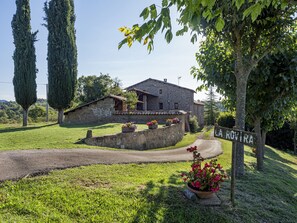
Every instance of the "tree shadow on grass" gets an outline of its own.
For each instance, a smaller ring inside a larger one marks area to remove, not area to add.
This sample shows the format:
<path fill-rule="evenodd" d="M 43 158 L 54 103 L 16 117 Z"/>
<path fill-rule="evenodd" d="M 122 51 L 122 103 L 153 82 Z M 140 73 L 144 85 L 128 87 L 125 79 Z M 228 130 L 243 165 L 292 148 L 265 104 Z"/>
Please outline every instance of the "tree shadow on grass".
<path fill-rule="evenodd" d="M 52 126 L 57 125 L 59 124 L 55 123 L 51 123 L 53 124 L 48 124 L 39 126 L 35 126 L 19 127 L 9 127 L 2 129 L 0 129 L 0 133 L 7 133 L 14 132 L 25 131 L 39 129 Z"/>
<path fill-rule="evenodd" d="M 282 157 L 270 148 L 269 147 L 265 147 L 265 156 L 273 160 L 276 160 L 284 163 L 293 164 L 297 165 L 297 163 L 291 161 Z M 289 154 L 293 156 L 295 155 Z M 296 157 L 297 159 L 297 156 L 295 156 Z"/>
<path fill-rule="evenodd" d="M 181 185 L 180 173 L 175 175 L 171 175 L 167 180 L 164 179 L 157 182 L 150 181 L 146 183 L 144 189 L 140 191 L 140 195 L 145 201 L 143 206 L 139 208 L 136 215 L 134 216 L 133 223 L 144 222 L 162 222 L 166 223 L 171 222 L 185 222 L 189 223 L 193 222 L 229 222 L 224 216 L 220 216 L 217 211 L 216 212 L 217 207 L 204 207 L 199 205 L 184 197 L 183 192 L 183 188 Z"/>
<path fill-rule="evenodd" d="M 254 169 L 250 168 L 242 178 L 236 180 L 236 196 L 238 211 L 238 215 L 243 216 L 242 221 L 250 221 L 248 216 L 251 216 L 259 222 L 294 222 L 297 209 L 297 201 L 296 197 L 297 191 L 296 185 L 297 179 L 296 177 L 297 173 L 297 169 L 292 167 L 287 164 L 295 164 L 289 160 L 282 157 L 273 150 L 266 147 L 264 163 L 264 171 L 260 172 L 256 171 L 256 161 L 254 164 Z M 244 209 L 246 213 L 243 212 Z"/>

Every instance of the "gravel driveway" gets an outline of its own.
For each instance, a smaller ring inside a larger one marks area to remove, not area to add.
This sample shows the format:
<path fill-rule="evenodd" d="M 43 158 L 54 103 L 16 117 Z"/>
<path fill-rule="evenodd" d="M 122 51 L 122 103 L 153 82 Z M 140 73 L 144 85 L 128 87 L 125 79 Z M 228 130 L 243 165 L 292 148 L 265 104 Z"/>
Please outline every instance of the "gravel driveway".
<path fill-rule="evenodd" d="M 151 151 L 111 150 L 89 149 L 53 149 L 31 150 L 25 150 L 3 151 L 0 152 L 0 181 L 9 180 L 14 180 L 22 178 L 26 176 L 45 173 L 55 169 L 63 169 L 72 167 L 83 166 L 94 164 L 112 164 L 135 163 L 173 162 L 192 160 L 192 154 L 187 152 L 185 147 L 179 149 L 156 151 Z M 193 145 L 197 146 L 199 151 L 204 158 L 211 158 L 222 154 L 221 143 L 216 140 L 209 140 L 197 139 Z"/>

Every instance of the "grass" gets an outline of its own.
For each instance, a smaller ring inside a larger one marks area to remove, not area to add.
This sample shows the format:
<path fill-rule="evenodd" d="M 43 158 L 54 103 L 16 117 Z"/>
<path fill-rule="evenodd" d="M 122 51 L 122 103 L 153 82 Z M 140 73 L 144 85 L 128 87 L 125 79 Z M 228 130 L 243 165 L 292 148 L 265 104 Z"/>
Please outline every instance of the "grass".
<path fill-rule="evenodd" d="M 93 129 L 93 136 L 100 136 L 110 134 L 120 133 L 122 124 L 118 123 L 113 123 L 102 125 L 65 125 L 61 127 L 56 124 L 48 124 L 42 123 L 40 124 L 30 125 L 27 127 L 21 127 L 18 125 L 0 125 L 0 150 L 12 150 L 35 149 L 60 149 L 83 148 L 96 148 L 107 149 L 109 148 L 89 146 L 84 144 L 77 144 L 79 140 L 85 137 L 88 129 Z M 174 146 L 168 148 L 176 148 L 186 146 L 193 143 L 197 137 L 197 134 L 187 134 L 184 139 Z M 147 126 L 144 124 L 137 124 L 137 131 L 147 129 Z M 168 149 L 167 147 L 162 149 Z"/>
<path fill-rule="evenodd" d="M 0 222 L 165 222 L 280 222 L 295 222 L 297 210 L 297 157 L 271 148 L 266 149 L 265 172 L 259 173 L 254 169 L 255 159 L 250 149 L 246 148 L 245 155 L 246 175 L 236 181 L 236 207 L 232 208 L 229 202 L 230 182 L 225 182 L 218 195 L 224 203 L 219 207 L 201 207 L 184 198 L 182 192 L 184 185 L 180 179 L 180 172 L 189 169 L 190 162 L 176 163 L 148 164 L 107 165 L 96 165 L 51 172 L 49 175 L 23 179 L 17 182 L 8 181 L 0 184 Z M 221 140 L 224 154 L 219 157 L 219 161 L 225 168 L 230 169 L 231 151 L 231 143 Z"/>

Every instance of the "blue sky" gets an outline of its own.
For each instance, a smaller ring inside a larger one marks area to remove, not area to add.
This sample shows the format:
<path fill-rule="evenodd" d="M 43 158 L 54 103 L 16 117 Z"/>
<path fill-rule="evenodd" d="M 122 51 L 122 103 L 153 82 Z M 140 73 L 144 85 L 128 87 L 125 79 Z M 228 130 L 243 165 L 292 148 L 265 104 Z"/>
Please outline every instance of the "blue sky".
<path fill-rule="evenodd" d="M 162 80 L 167 77 L 169 83 L 178 84 L 178 76 L 181 76 L 180 85 L 195 90 L 198 85 L 197 81 L 190 75 L 190 67 L 196 66 L 195 53 L 199 50 L 197 42 L 194 46 L 190 41 L 189 34 L 182 37 L 175 37 L 171 43 L 167 44 L 162 35 L 157 36 L 155 40 L 155 50 L 150 54 L 147 53 L 146 47 L 136 43 L 129 49 L 126 45 L 120 50 L 117 49 L 118 43 L 122 40 L 123 36 L 117 29 L 122 26 L 130 26 L 136 23 L 140 23 L 142 20 L 139 16 L 144 7 L 148 6 L 154 2 L 158 4 L 162 1 L 145 0 L 141 1 L 131 0 L 111 0 L 107 1 L 99 0 L 75 0 L 76 26 L 75 24 L 76 31 L 78 54 L 78 76 L 87 75 L 96 75 L 109 73 L 112 78 L 118 77 L 122 82 L 124 87 L 134 84 L 148 78 L 152 78 Z M 14 100 L 14 94 L 12 82 L 13 74 L 13 62 L 12 57 L 14 49 L 11 25 L 11 20 L 16 8 L 15 4 L 15 0 L 0 0 L 0 28 L 1 32 L 0 51 L 0 99 Z M 43 10 L 44 0 L 31 0 L 31 21 L 32 31 L 38 30 L 37 41 L 35 45 L 37 57 L 37 67 L 39 71 L 37 75 L 37 79 L 38 89 L 37 90 L 38 98 L 45 98 L 45 85 L 47 82 L 47 62 L 46 58 L 47 50 L 47 29 L 42 25 L 44 14 Z M 194 97 L 197 99 L 205 99 L 204 93 L 199 93 Z"/>

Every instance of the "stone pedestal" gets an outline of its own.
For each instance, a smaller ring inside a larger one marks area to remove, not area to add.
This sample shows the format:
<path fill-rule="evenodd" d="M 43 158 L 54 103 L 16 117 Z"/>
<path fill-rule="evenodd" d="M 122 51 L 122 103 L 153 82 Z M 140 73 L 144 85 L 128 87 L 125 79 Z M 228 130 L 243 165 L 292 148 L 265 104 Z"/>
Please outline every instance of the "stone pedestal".
<path fill-rule="evenodd" d="M 92 138 L 92 130 L 88 130 L 86 136 L 86 138 Z"/>
<path fill-rule="evenodd" d="M 195 193 L 191 192 L 189 189 L 185 189 L 183 192 L 186 198 L 200 205 L 205 206 L 219 206 L 221 205 L 221 201 L 215 193 L 211 198 L 205 199 L 198 198 Z"/>

